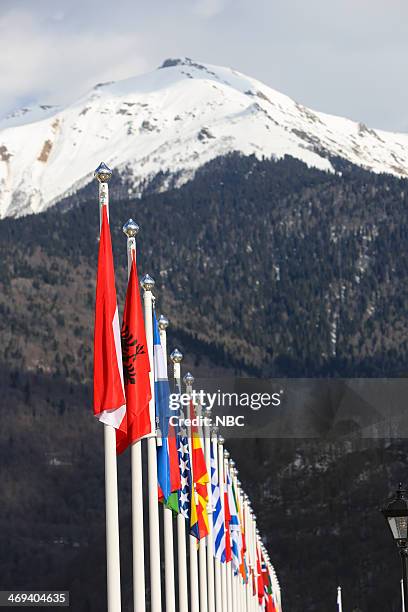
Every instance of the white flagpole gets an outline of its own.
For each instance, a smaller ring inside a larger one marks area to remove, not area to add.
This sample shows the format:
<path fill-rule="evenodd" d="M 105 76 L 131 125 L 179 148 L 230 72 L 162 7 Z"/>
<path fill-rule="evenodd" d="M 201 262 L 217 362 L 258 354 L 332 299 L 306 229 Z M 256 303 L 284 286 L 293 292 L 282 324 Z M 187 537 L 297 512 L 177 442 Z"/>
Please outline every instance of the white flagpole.
<path fill-rule="evenodd" d="M 207 539 L 207 567 L 208 589 L 208 612 L 215 612 L 215 608 L 214 559 L 214 525 L 213 514 L 214 510 L 213 505 L 211 483 L 211 446 L 212 444 L 210 424 L 206 420 L 211 418 L 211 409 L 207 406 L 206 415 L 206 419 L 204 427 L 205 458 L 210 479 L 208 487 L 208 519 L 209 531 Z M 218 453 L 214 453 L 215 461 Z"/>
<path fill-rule="evenodd" d="M 237 584 L 237 580 L 238 576 L 235 575 L 233 567 L 233 563 L 231 561 L 231 577 L 232 599 L 232 612 L 238 612 Z M 234 485 L 235 491 L 237 487 L 236 484 L 236 477 L 237 471 L 235 468 L 235 461 L 231 458 L 229 462 L 230 466 L 231 485 Z"/>
<path fill-rule="evenodd" d="M 338 612 L 342 612 L 342 591 L 340 586 L 338 586 L 337 591 L 337 598 Z"/>
<path fill-rule="evenodd" d="M 222 500 L 224 515 L 224 529 L 225 527 L 225 461 L 229 456 L 229 452 L 224 449 L 224 439 L 221 435 L 219 438 L 219 474 L 220 496 Z M 227 576 L 228 563 L 221 563 L 221 580 L 222 602 L 222 612 L 228 612 L 228 599 Z M 227 532 L 225 536 L 227 538 Z"/>
<path fill-rule="evenodd" d="M 151 612 L 161 612 L 162 608 L 161 595 L 160 541 L 159 526 L 158 499 L 157 458 L 155 410 L 154 375 L 153 332 L 152 305 L 152 290 L 155 284 L 154 280 L 147 274 L 142 279 L 141 284 L 144 290 L 144 303 L 146 338 L 148 347 L 150 366 L 150 381 L 152 398 L 149 404 L 152 432 L 148 437 L 147 441 L 148 449 L 148 480 L 149 502 L 149 531 L 150 565 L 150 580 Z"/>
<path fill-rule="evenodd" d="M 174 559 L 173 536 L 173 511 L 163 505 L 164 546 L 165 568 L 165 592 L 166 612 L 175 612 L 175 594 L 174 571 Z M 161 342 L 165 359 L 166 371 L 167 376 L 167 341 L 166 332 L 169 322 L 165 316 L 161 315 L 158 322 L 160 337 Z"/>
<path fill-rule="evenodd" d="M 119 534 L 118 498 L 117 475 L 116 438 L 115 427 L 104 424 L 105 481 L 106 530 L 107 577 L 107 606 L 108 612 L 121 612 L 120 560 Z M 100 228 L 102 221 L 102 208 L 105 204 L 109 218 L 109 195 L 108 182 L 112 175 L 112 171 L 102 162 L 95 171 L 94 175 L 99 183 L 99 198 Z"/>
<path fill-rule="evenodd" d="M 233 572 L 232 566 L 233 566 L 232 560 L 226 564 L 227 572 L 227 612 L 237 612 L 233 608 L 233 588 L 232 584 Z M 226 454 L 224 451 L 225 460 L 224 469 L 226 490 L 227 494 L 227 498 L 229 497 L 227 485 L 227 474 L 230 454 L 227 450 Z M 229 532 L 228 536 L 231 541 L 231 536 Z"/>
<path fill-rule="evenodd" d="M 206 543 L 207 537 L 199 540 L 199 550 L 198 554 L 199 560 L 199 581 L 200 603 L 200 612 L 208 612 L 207 574 L 207 562 Z M 203 439 L 203 430 L 201 426 L 198 426 L 201 444 L 203 450 L 207 471 L 210 474 L 209 465 L 209 461 L 207 463 L 205 442 Z M 201 405 L 197 405 L 196 412 L 199 419 L 202 417 L 202 409 Z M 210 495 L 210 484 L 207 488 L 207 494 Z M 208 514 L 209 524 L 212 519 L 211 514 Z"/>
<path fill-rule="evenodd" d="M 206 542 L 206 538 L 202 538 L 199 542 L 199 581 L 200 603 L 200 612 L 208 612 L 207 580 L 207 563 Z"/>
<path fill-rule="evenodd" d="M 404 591 L 404 587 L 403 580 L 402 578 L 400 582 L 401 586 L 401 594 L 402 608 L 402 612 L 405 612 L 405 608 Z"/>
<path fill-rule="evenodd" d="M 190 572 L 190 612 L 200 612 L 198 574 L 197 551 L 197 539 L 189 533 Z M 191 425 L 188 428 L 188 440 L 190 456 L 191 481 L 192 485 L 191 492 L 191 500 L 193 501 L 195 495 L 193 465 L 193 451 Z M 192 386 L 195 378 L 188 372 L 183 379 L 186 386 L 186 393 L 191 396 L 192 394 Z M 187 418 L 191 418 L 190 406 L 188 406 L 187 413 Z"/>
<path fill-rule="evenodd" d="M 242 530 L 245 537 L 246 537 L 245 531 L 246 527 L 245 522 L 245 514 L 244 497 L 245 495 L 242 488 L 240 488 L 240 509 L 242 525 Z M 246 591 L 247 583 L 246 585 L 242 576 L 240 580 L 241 590 L 241 608 L 242 612 L 246 612 Z M 247 551 L 242 550 L 242 557 L 244 568 L 248 567 L 247 566 Z"/>
<path fill-rule="evenodd" d="M 243 509 L 245 530 L 245 534 L 247 553 L 247 563 L 248 571 L 247 582 L 245 590 L 246 606 L 246 612 L 250 612 L 251 608 L 251 591 L 252 587 L 251 580 L 251 570 L 252 564 L 250 544 L 250 526 L 249 507 L 248 505 L 249 501 L 249 497 L 245 492 L 244 497 L 244 502 Z"/>
<path fill-rule="evenodd" d="M 212 443 L 210 425 L 206 422 L 211 416 L 211 409 L 207 407 L 205 416 L 207 417 L 204 425 L 204 436 L 205 454 L 207 469 L 209 475 L 210 481 L 208 485 L 208 504 L 207 508 L 209 525 L 209 532 L 207 538 L 207 571 L 208 593 L 208 612 L 215 612 L 214 558 L 214 547 L 213 524 L 213 504 L 212 497 L 211 474 L 211 445 Z"/>
<path fill-rule="evenodd" d="M 133 559 L 133 590 L 134 612 L 145 612 L 146 608 L 145 595 L 145 572 L 144 549 L 144 519 L 143 502 L 142 469 L 141 440 L 138 440 L 131 445 L 131 471 L 132 493 L 132 537 Z M 128 280 L 130 274 L 132 263 L 132 258 L 136 251 L 136 236 L 139 231 L 139 226 L 130 218 L 123 227 L 123 231 L 127 238 L 128 272 Z"/>
<path fill-rule="evenodd" d="M 177 523 L 178 575 L 178 612 L 188 612 L 188 593 L 187 562 L 186 539 L 186 533 L 185 526 L 186 520 L 180 512 L 177 516 Z M 171 354 L 170 358 L 173 364 L 173 376 L 181 393 L 181 362 L 183 358 L 182 354 L 178 349 L 174 349 Z"/>
<path fill-rule="evenodd" d="M 218 559 L 214 558 L 214 572 L 215 594 L 215 612 L 223 612 L 222 605 L 221 571 L 221 565 L 226 565 L 221 563 Z M 213 454 L 217 470 L 218 478 L 218 484 L 220 492 L 221 512 L 224 517 L 224 500 L 221 496 L 220 480 L 219 469 L 219 458 L 218 443 L 216 429 L 214 429 L 212 438 L 211 443 L 213 446 Z M 216 536 L 217 535 L 213 534 L 213 549 L 212 553 L 214 556 L 214 541 Z"/>
<path fill-rule="evenodd" d="M 258 597 L 258 558 L 257 539 L 256 532 L 257 532 L 256 523 L 256 516 L 254 511 L 252 509 L 252 547 L 254 559 L 254 571 L 255 585 L 254 606 L 254 610 L 258 610 L 259 606 Z"/>

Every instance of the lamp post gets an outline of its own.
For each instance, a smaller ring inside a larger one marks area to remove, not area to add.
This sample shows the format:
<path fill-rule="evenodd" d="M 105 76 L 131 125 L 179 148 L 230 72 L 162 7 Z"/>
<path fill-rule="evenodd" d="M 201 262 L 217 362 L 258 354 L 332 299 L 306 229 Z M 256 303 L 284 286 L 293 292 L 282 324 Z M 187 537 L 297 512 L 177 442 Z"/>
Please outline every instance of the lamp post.
<path fill-rule="evenodd" d="M 401 557 L 403 589 L 403 611 L 408 602 L 408 582 L 407 578 L 408 552 L 408 506 L 407 491 L 402 489 L 401 482 L 395 496 L 382 511 L 383 514 L 387 521 L 393 537 L 397 544 Z"/>

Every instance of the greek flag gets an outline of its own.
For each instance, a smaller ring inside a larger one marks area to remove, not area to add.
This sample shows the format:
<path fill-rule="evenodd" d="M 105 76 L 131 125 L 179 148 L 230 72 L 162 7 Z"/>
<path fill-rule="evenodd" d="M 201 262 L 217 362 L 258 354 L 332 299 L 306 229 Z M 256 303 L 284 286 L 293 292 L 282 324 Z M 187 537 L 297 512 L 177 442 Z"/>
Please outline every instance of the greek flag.
<path fill-rule="evenodd" d="M 211 477 L 212 502 L 213 506 L 213 515 L 214 549 L 214 557 L 225 564 L 226 559 L 225 540 L 225 528 L 223 512 L 223 506 L 221 502 L 220 493 L 218 469 L 218 464 L 213 442 L 211 442 L 211 453 L 210 457 Z"/>

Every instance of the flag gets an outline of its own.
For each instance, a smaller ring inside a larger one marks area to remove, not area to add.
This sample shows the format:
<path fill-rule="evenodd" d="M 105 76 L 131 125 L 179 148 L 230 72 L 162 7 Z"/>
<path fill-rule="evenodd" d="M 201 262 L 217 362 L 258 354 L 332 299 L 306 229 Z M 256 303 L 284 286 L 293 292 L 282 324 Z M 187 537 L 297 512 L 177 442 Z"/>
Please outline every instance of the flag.
<path fill-rule="evenodd" d="M 215 558 L 224 563 L 226 559 L 225 542 L 225 528 L 223 508 L 221 502 L 219 480 L 218 463 L 217 458 L 214 454 L 214 446 L 212 441 L 210 446 L 211 452 L 210 458 L 211 480 L 212 499 L 213 507 L 213 512 L 214 554 Z"/>
<path fill-rule="evenodd" d="M 244 522 L 244 515 L 240 506 L 238 491 L 235 496 L 238 514 L 240 525 L 240 530 L 239 545 L 241 564 L 240 562 L 239 572 L 241 575 L 245 584 L 248 580 L 247 571 L 247 566 L 245 557 L 246 553 L 245 525 Z"/>
<path fill-rule="evenodd" d="M 266 612 L 277 612 L 277 611 L 273 597 L 271 594 L 269 594 L 267 599 L 266 606 Z"/>
<path fill-rule="evenodd" d="M 154 360 L 155 407 L 156 422 L 160 430 L 161 444 L 157 446 L 157 455 L 158 483 L 165 501 L 169 498 L 171 491 L 171 484 L 170 461 L 168 440 L 169 426 L 169 422 L 171 414 L 169 405 L 170 397 L 169 385 L 167 377 L 167 369 L 156 316 L 154 311 L 153 318 L 153 338 Z"/>
<path fill-rule="evenodd" d="M 225 562 L 228 563 L 232 560 L 232 550 L 231 545 L 230 526 L 231 516 L 229 506 L 229 501 L 228 488 L 227 484 L 228 482 L 227 473 L 225 474 L 224 493 L 224 503 L 225 525 Z"/>
<path fill-rule="evenodd" d="M 261 562 L 259 548 L 257 545 L 257 589 L 259 605 L 261 605 L 264 597 L 264 584 L 262 575 Z"/>
<path fill-rule="evenodd" d="M 191 497 L 190 533 L 198 539 L 206 537 L 209 531 L 207 510 L 208 496 L 207 484 L 209 483 L 209 478 L 207 470 L 201 441 L 197 426 L 192 424 L 191 427 L 192 450 L 191 451 L 193 483 L 193 489 Z M 190 403 L 190 416 L 193 422 L 194 416 L 194 407 L 192 401 Z"/>
<path fill-rule="evenodd" d="M 94 413 L 101 422 L 119 429 L 126 433 L 127 425 L 125 417 L 126 411 L 126 404 L 123 381 L 121 342 L 115 282 L 111 238 L 106 206 L 104 204 L 101 209 L 102 217 L 98 258 L 96 294 L 94 340 Z"/>
<path fill-rule="evenodd" d="M 128 446 L 151 432 L 149 405 L 151 394 L 149 374 L 150 366 L 139 286 L 137 272 L 136 255 L 133 251 L 125 303 L 121 334 L 121 339 L 124 383 L 127 407 L 126 412 L 127 432 L 116 430 L 116 444 L 118 454 L 123 452 Z"/>
<path fill-rule="evenodd" d="M 170 424 L 169 429 L 168 436 L 166 440 L 169 459 L 170 481 L 170 493 L 167 499 L 164 501 L 164 496 L 160 489 L 159 496 L 159 500 L 164 502 L 167 508 L 171 509 L 175 513 L 179 513 L 179 491 L 181 488 L 181 476 L 179 467 L 178 446 L 178 436 L 175 427 Z"/>
<path fill-rule="evenodd" d="M 178 448 L 179 468 L 181 481 L 181 485 L 178 498 L 179 507 L 179 511 L 186 520 L 190 520 L 191 488 L 191 467 L 187 432 L 183 424 L 178 433 Z M 183 414 L 181 411 L 180 416 L 181 421 L 183 421 Z"/>
<path fill-rule="evenodd" d="M 228 469 L 227 470 L 227 483 L 228 499 L 230 515 L 230 522 L 229 526 L 231 538 L 231 545 L 233 569 L 235 574 L 239 572 L 241 561 L 241 528 L 240 523 L 233 485 Z"/>

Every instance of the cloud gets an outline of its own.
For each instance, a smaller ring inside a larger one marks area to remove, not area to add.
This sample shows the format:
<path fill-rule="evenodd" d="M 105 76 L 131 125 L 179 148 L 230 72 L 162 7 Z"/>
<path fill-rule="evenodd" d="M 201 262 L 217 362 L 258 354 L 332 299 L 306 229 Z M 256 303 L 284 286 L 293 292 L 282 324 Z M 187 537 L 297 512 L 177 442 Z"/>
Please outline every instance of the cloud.
<path fill-rule="evenodd" d="M 0 79 L 5 92 L 1 103 L 4 110 L 9 110 L 15 100 L 39 98 L 42 102 L 60 102 L 79 95 L 99 81 L 124 78 L 133 73 L 139 73 L 147 69 L 148 65 L 139 47 L 138 38 L 129 34 L 124 36 L 119 31 L 106 37 L 98 30 L 65 31 L 58 28 L 43 28 L 29 12 L 11 11 L 0 19 L 0 32 L 2 61 L 0 65 Z M 58 22 L 63 20 L 61 13 L 55 13 L 52 18 Z"/>
<path fill-rule="evenodd" d="M 26 102 L 66 102 L 76 98 L 97 82 L 128 77 L 155 68 L 167 57 L 188 56 L 200 61 L 230 66 L 257 78 L 317 110 L 344 115 L 377 127 L 408 129 L 408 85 L 405 78 L 408 49 L 406 26 L 408 19 L 408 3 L 404 0 L 253 0 L 159 0 L 149 3 L 138 0 L 122 0 L 114 5 L 106 0 L 35 0 L 2 0 L 0 7 L 0 81 L 2 85 L 0 115 Z"/>
<path fill-rule="evenodd" d="M 227 0 L 196 0 L 194 4 L 194 10 L 197 15 L 207 18 L 211 18 L 217 15 L 222 12 L 228 3 Z"/>

